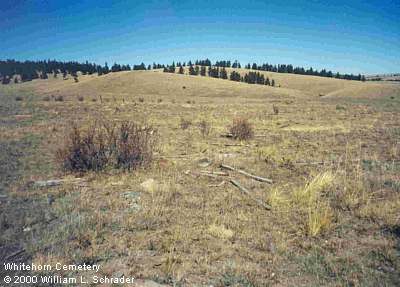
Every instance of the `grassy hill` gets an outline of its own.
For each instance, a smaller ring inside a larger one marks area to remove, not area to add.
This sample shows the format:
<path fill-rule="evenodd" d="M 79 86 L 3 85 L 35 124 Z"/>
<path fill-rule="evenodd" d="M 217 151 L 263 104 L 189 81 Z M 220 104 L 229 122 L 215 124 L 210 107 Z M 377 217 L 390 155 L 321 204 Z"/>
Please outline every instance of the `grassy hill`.
<path fill-rule="evenodd" d="M 400 283 L 398 248 L 399 241 L 400 135 L 400 85 L 374 82 L 358 82 L 317 77 L 264 72 L 269 78 L 273 78 L 280 87 L 253 85 L 206 77 L 170 74 L 156 70 L 112 73 L 104 76 L 79 76 L 79 81 L 57 79 L 41 80 L 0 87 L 1 142 L 7 143 L 35 138 L 34 145 L 24 147 L 29 153 L 23 156 L 18 180 L 10 182 L 10 197 L 17 199 L 28 197 L 45 203 L 43 219 L 36 221 L 26 218 L 19 224 L 27 230 L 26 248 L 32 255 L 34 262 L 98 262 L 101 266 L 101 274 L 109 276 L 122 273 L 126 276 L 151 279 L 163 283 L 187 286 L 269 286 L 351 285 L 356 286 L 396 285 Z M 112 169 L 100 172 L 69 174 L 62 170 L 55 156 L 57 150 L 68 137 L 72 123 L 85 128 L 95 120 L 110 122 L 131 121 L 154 126 L 158 143 L 151 168 L 127 172 Z M 225 137 L 236 118 L 246 118 L 254 130 L 254 137 L 246 142 Z M 38 189 L 29 184 L 32 180 L 62 178 L 66 182 L 58 187 Z M 271 179 L 273 184 L 257 181 L 237 172 L 221 169 L 220 164 L 229 165 L 255 175 Z M 232 178 L 246 188 L 250 194 L 245 194 L 232 184 Z M 271 206 L 271 211 L 261 208 L 260 201 Z M 75 176 L 83 179 L 76 184 Z M 47 204 L 49 196 L 54 200 Z"/>

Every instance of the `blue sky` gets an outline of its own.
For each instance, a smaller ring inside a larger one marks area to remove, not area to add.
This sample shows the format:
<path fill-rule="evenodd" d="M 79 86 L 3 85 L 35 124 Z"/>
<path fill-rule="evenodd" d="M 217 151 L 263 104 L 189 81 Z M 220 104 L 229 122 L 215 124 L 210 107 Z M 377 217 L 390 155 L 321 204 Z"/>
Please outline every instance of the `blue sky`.
<path fill-rule="evenodd" d="M 0 4 L 0 59 L 13 58 L 20 60 L 31 59 L 87 60 L 103 64 L 106 60 L 110 65 L 116 61 L 122 64 L 150 63 L 155 62 L 166 63 L 207 58 L 214 60 L 239 60 L 242 64 L 250 62 L 288 63 L 305 67 L 324 68 L 347 73 L 379 73 L 400 72 L 400 0 L 344 1 L 290 1 L 255 1 L 247 0 L 191 1 L 126 1 L 92 0 L 82 1 L 2 0 Z"/>

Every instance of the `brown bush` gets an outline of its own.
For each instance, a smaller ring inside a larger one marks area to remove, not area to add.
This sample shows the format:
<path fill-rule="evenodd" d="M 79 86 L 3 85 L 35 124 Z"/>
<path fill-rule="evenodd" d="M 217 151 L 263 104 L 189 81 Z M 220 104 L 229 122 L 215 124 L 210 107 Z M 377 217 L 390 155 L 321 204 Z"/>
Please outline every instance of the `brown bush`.
<path fill-rule="evenodd" d="M 180 125 L 181 129 L 185 130 L 189 128 L 192 124 L 193 123 L 189 120 L 181 118 Z"/>
<path fill-rule="evenodd" d="M 55 101 L 60 101 L 60 102 L 64 101 L 64 99 L 62 95 L 59 95 L 55 97 Z"/>
<path fill-rule="evenodd" d="M 84 97 L 81 95 L 80 95 L 77 97 L 78 101 L 83 102 L 84 101 Z"/>
<path fill-rule="evenodd" d="M 50 101 L 50 96 L 45 96 L 41 99 L 44 101 Z"/>
<path fill-rule="evenodd" d="M 247 119 L 239 118 L 233 120 L 233 124 L 230 128 L 230 133 L 234 139 L 245 140 L 246 140 L 250 139 L 254 137 L 254 133 L 252 125 L 249 123 Z"/>
<path fill-rule="evenodd" d="M 15 101 L 23 101 L 23 97 L 21 96 L 16 96 L 15 99 Z"/>
<path fill-rule="evenodd" d="M 110 167 L 125 169 L 130 170 L 148 166 L 152 161 L 153 152 L 155 145 L 155 132 L 151 127 L 147 126 L 142 127 L 132 122 L 124 122 L 118 125 L 113 123 L 95 123 L 86 129 L 79 128 L 74 124 L 71 131 L 67 136 L 64 146 L 57 151 L 56 157 L 63 169 L 70 171 L 86 171 L 90 170 L 97 171 Z"/>
<path fill-rule="evenodd" d="M 273 105 L 273 111 L 275 115 L 279 114 L 279 108 L 277 106 Z"/>
<path fill-rule="evenodd" d="M 144 102 L 144 98 L 142 97 L 141 97 L 137 100 L 139 100 L 139 102 L 143 103 Z"/>
<path fill-rule="evenodd" d="M 201 135 L 204 137 L 209 135 L 211 130 L 211 126 L 210 123 L 205 120 L 201 120 L 203 121 L 200 121 L 198 125 Z"/>

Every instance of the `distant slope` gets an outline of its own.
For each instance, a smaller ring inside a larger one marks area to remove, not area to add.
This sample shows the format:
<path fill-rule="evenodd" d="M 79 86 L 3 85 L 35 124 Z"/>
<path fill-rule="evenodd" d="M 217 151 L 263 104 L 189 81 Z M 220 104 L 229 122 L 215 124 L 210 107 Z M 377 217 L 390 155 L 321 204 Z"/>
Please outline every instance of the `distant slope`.
<path fill-rule="evenodd" d="M 46 94 L 62 94 L 66 96 L 73 96 L 80 95 L 109 97 L 118 96 L 132 96 L 136 97 L 147 96 L 157 97 L 164 95 L 173 95 L 177 98 L 181 96 L 192 96 L 200 99 L 210 97 L 224 98 L 231 97 L 258 98 L 267 96 L 301 97 L 326 98 L 345 97 L 366 98 L 386 96 L 398 96 L 400 92 L 400 85 L 395 83 L 381 82 L 362 82 L 312 76 L 266 72 L 259 71 L 271 79 L 274 79 L 278 87 L 272 87 L 261 85 L 253 85 L 208 77 L 164 73 L 160 70 L 152 70 L 150 71 L 132 71 L 113 73 L 100 76 L 95 75 L 79 76 L 79 82 L 75 84 L 72 78 L 65 80 L 59 79 L 37 80 L 17 85 L 29 87 Z M 234 69 L 243 75 L 250 71 L 245 69 Z M 234 70 L 229 67 L 228 72 Z"/>

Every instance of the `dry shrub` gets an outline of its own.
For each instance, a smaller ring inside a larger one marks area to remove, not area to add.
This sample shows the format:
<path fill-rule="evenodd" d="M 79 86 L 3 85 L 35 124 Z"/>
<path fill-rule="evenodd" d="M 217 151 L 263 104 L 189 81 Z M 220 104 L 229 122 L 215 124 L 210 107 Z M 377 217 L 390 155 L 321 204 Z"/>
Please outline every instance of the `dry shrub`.
<path fill-rule="evenodd" d="M 273 111 L 275 115 L 278 115 L 279 113 L 279 108 L 277 106 L 273 105 Z"/>
<path fill-rule="evenodd" d="M 21 96 L 16 96 L 15 99 L 15 101 L 23 101 L 23 97 Z"/>
<path fill-rule="evenodd" d="M 83 100 L 84 102 L 84 97 L 80 95 L 80 96 L 77 97 L 78 101 L 82 102 Z"/>
<path fill-rule="evenodd" d="M 193 123 L 189 120 L 181 118 L 180 125 L 181 129 L 185 130 L 189 128 L 192 124 Z"/>
<path fill-rule="evenodd" d="M 139 102 L 143 103 L 144 102 L 144 98 L 143 97 L 139 97 L 138 101 L 139 99 Z"/>
<path fill-rule="evenodd" d="M 146 126 L 141 127 L 134 123 L 130 122 L 124 122 L 120 124 L 118 137 L 116 141 L 116 165 L 118 168 L 129 169 L 135 169 L 139 167 L 146 167 L 152 162 L 153 156 L 153 151 L 155 146 L 154 131 L 152 127 Z"/>
<path fill-rule="evenodd" d="M 204 137 L 209 135 L 211 130 L 211 126 L 210 123 L 205 120 L 201 120 L 203 121 L 200 121 L 198 125 L 201 135 Z"/>
<path fill-rule="evenodd" d="M 44 101 L 50 101 L 50 97 L 48 95 L 46 96 L 45 96 L 41 99 Z"/>
<path fill-rule="evenodd" d="M 86 171 L 90 170 L 97 171 L 110 167 L 125 169 L 129 170 L 141 167 L 147 167 L 152 161 L 153 152 L 155 145 L 155 132 L 151 127 L 147 126 L 143 127 L 131 122 L 122 122 L 121 124 L 107 123 L 98 123 L 96 122 L 86 129 L 80 128 L 74 124 L 71 131 L 67 137 L 64 146 L 57 151 L 56 157 L 64 169 L 70 171 Z"/>
<path fill-rule="evenodd" d="M 233 120 L 233 124 L 230 128 L 230 133 L 234 139 L 245 140 L 246 140 L 250 139 L 254 137 L 254 133 L 252 125 L 249 123 L 247 119 L 241 118 L 237 118 Z"/>
<path fill-rule="evenodd" d="M 64 99 L 62 95 L 59 95 L 55 97 L 55 101 L 59 101 L 60 102 L 64 101 Z"/>

